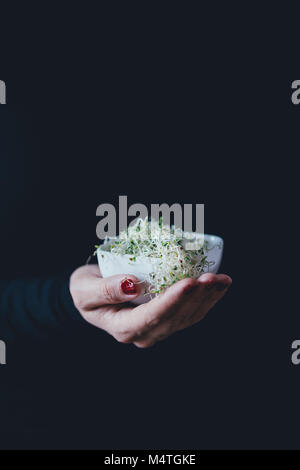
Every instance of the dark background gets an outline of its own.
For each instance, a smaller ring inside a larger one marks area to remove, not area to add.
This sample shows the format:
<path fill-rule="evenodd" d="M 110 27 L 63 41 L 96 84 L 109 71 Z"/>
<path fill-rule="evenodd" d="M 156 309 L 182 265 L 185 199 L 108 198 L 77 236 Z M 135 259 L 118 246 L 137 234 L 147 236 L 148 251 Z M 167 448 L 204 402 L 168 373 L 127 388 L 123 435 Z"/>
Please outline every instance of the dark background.
<path fill-rule="evenodd" d="M 128 195 L 128 203 L 205 203 L 205 231 L 222 236 L 226 243 L 221 271 L 234 278 L 230 291 L 201 324 L 147 350 L 119 344 L 103 332 L 88 328 L 79 333 L 68 332 L 51 344 L 20 343 L 8 350 L 8 365 L 0 368 L 1 392 L 0 448 L 67 448 L 298 448 L 299 369 L 291 364 L 291 342 L 300 337 L 297 292 L 297 214 L 299 109 L 291 103 L 291 82 L 299 77 L 292 46 L 296 43 L 286 35 L 287 28 L 292 31 L 291 17 L 248 8 L 207 12 L 190 6 L 145 8 L 130 4 L 112 6 L 112 11 L 79 9 L 37 10 L 29 23 L 22 20 L 22 11 L 15 18 L 14 31 L 7 32 L 0 70 L 0 79 L 7 81 L 7 105 L 0 107 L 1 278 L 5 279 L 56 274 L 83 264 L 96 243 L 96 207 L 103 202 L 116 204 L 119 195 Z"/>

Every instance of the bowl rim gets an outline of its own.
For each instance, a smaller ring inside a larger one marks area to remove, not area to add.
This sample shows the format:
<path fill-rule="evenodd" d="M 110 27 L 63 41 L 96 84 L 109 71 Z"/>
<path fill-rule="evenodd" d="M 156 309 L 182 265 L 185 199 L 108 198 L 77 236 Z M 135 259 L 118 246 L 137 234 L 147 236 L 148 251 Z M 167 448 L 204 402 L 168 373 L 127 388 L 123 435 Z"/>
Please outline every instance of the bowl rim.
<path fill-rule="evenodd" d="M 113 240 L 105 242 L 103 242 L 96 250 L 97 254 L 101 252 L 104 253 L 109 253 L 111 256 L 129 258 L 133 256 L 129 254 L 118 255 L 120 254 L 111 253 L 108 249 L 107 249 L 112 242 L 113 244 Z M 204 241 L 208 238 L 210 239 L 213 244 L 214 242 L 214 246 L 210 248 L 211 249 L 207 251 L 211 251 L 214 247 L 221 243 L 221 245 L 220 249 L 223 249 L 224 243 L 224 242 L 223 238 L 217 235 L 209 234 L 204 234 Z M 137 256 L 137 258 L 142 259 L 146 259 L 150 257 L 145 256 Z M 197 234 L 197 232 L 187 232 L 185 233 L 193 234 Z M 156 260 L 159 258 L 152 258 L 152 260 Z M 203 234 L 198 233 L 198 235 L 203 235 Z M 119 237 L 115 237 L 116 239 Z"/>

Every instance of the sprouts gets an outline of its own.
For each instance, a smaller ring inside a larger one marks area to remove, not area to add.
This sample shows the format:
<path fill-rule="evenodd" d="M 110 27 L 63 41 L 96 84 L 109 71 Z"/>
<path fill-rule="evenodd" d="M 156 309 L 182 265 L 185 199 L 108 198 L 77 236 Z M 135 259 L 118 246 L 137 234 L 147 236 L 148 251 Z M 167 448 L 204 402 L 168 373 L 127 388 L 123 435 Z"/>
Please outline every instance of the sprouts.
<path fill-rule="evenodd" d="M 137 219 L 134 224 L 128 227 L 125 231 L 121 232 L 119 237 L 106 239 L 105 245 L 109 247 L 111 253 L 115 255 L 129 255 L 129 263 L 135 263 L 137 259 L 145 258 L 154 260 L 155 270 L 146 277 L 148 294 L 158 294 L 176 282 L 184 278 L 198 278 L 210 264 L 206 259 L 207 245 L 203 243 L 196 245 L 196 249 L 186 249 L 190 238 L 180 229 L 163 225 L 161 217 L 159 221 L 153 220 L 150 222 L 147 218 L 144 219 Z"/>

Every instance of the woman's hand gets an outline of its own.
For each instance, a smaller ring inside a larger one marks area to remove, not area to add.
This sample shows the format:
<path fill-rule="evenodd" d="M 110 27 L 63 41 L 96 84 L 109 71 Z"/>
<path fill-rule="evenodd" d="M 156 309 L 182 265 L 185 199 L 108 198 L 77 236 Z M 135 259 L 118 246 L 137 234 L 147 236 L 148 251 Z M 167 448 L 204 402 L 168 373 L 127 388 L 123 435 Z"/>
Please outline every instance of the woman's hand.
<path fill-rule="evenodd" d="M 70 291 L 75 305 L 85 320 L 91 324 L 106 331 L 121 343 L 132 343 L 141 348 L 149 347 L 178 331 L 188 327 L 200 321 L 206 314 L 224 295 L 232 282 L 229 276 L 221 274 L 217 275 L 209 273 L 204 274 L 197 279 L 185 279 L 178 282 L 147 303 L 137 306 L 129 303 L 140 295 L 143 289 L 137 278 L 132 275 L 117 275 L 103 279 L 96 265 L 82 266 L 72 274 L 70 282 Z"/>

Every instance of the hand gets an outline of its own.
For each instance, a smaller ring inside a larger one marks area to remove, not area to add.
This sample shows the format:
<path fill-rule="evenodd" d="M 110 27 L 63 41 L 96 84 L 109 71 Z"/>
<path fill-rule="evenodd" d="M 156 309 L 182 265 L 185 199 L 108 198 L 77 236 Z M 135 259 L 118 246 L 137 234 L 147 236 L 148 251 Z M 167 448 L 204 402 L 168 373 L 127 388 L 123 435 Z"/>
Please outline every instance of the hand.
<path fill-rule="evenodd" d="M 206 314 L 224 295 L 232 282 L 229 276 L 221 274 L 217 275 L 209 273 L 203 274 L 197 279 L 184 279 L 176 283 L 148 303 L 137 306 L 129 303 L 143 292 L 143 286 L 134 275 L 117 275 L 102 279 L 97 265 L 79 267 L 72 275 L 70 281 L 70 291 L 75 305 L 85 320 L 91 324 L 107 332 L 120 342 L 125 343 L 133 343 L 137 346 L 143 348 L 148 347 L 180 330 L 188 327 L 200 321 Z"/>

